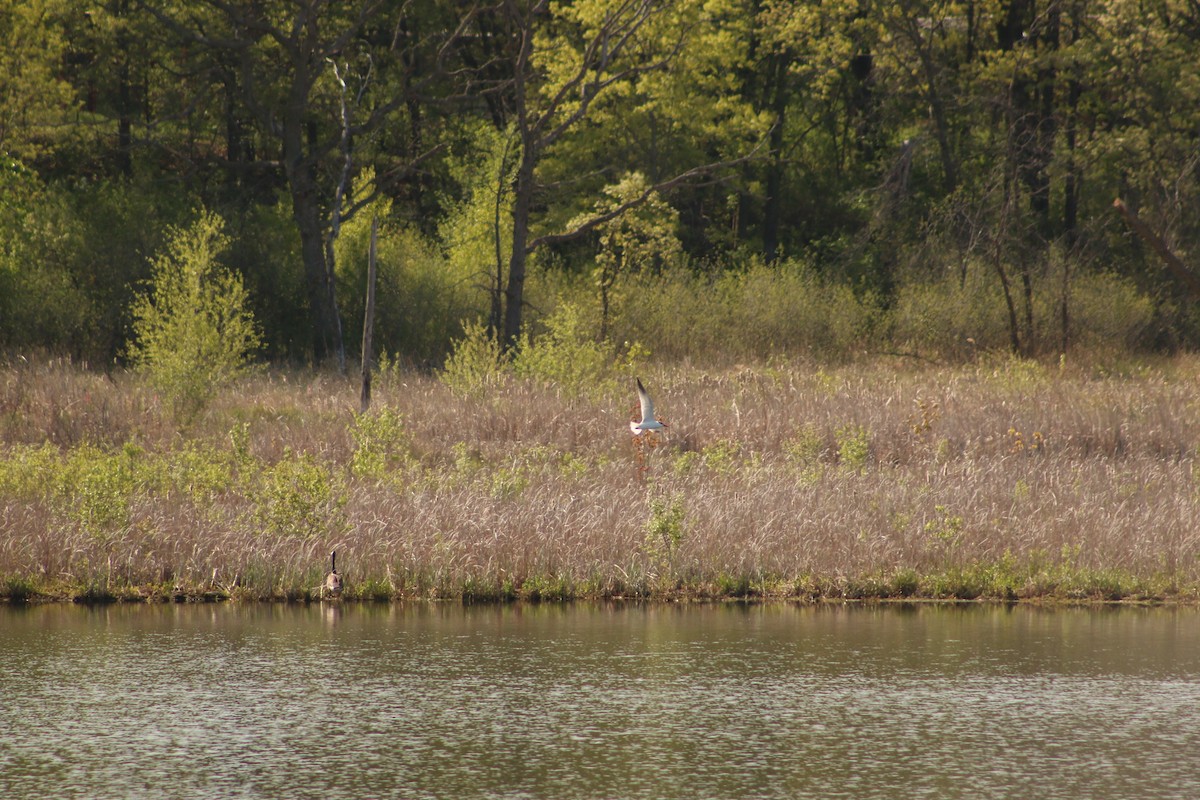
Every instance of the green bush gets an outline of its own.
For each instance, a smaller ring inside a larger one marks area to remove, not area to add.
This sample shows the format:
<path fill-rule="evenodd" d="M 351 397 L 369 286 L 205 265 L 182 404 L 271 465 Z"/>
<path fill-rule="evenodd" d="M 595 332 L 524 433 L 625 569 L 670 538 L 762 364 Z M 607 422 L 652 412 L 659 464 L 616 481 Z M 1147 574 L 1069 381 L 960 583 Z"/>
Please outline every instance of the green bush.
<path fill-rule="evenodd" d="M 133 364 L 147 374 L 152 384 L 164 394 L 178 416 L 187 420 L 203 409 L 219 389 L 244 372 L 260 342 L 258 329 L 248 309 L 248 298 L 240 278 L 219 267 L 219 259 L 227 244 L 220 217 L 204 211 L 190 228 L 171 230 L 167 252 L 154 260 L 151 288 L 136 298 L 131 309 L 134 337 L 128 351 Z"/>
<path fill-rule="evenodd" d="M 347 345 L 355 348 L 362 339 L 372 216 L 380 219 L 376 247 L 377 264 L 374 339 L 376 352 L 402 353 L 408 362 L 440 364 L 463 331 L 463 320 L 476 318 L 485 311 L 486 296 L 479 288 L 483 283 L 480 277 L 457 268 L 439 248 L 438 243 L 414 228 L 400 227 L 387 221 L 393 217 L 390 203 L 381 201 L 361 212 L 343 225 L 336 244 L 339 297 L 343 312 Z"/>
<path fill-rule="evenodd" d="M 913 281 L 903 283 L 897 290 L 890 318 L 892 323 L 892 337 L 898 347 L 924 353 L 968 357 L 978 350 L 1005 349 L 1009 347 L 1009 327 L 1007 309 L 1000 284 L 994 274 L 979 267 L 968 271 L 965 281 L 954 275 L 935 281 Z"/>
<path fill-rule="evenodd" d="M 677 494 L 669 498 L 659 496 L 649 498 L 650 515 L 644 526 L 643 552 L 663 577 L 669 577 L 673 569 L 676 552 L 685 538 L 684 525 L 686 514 L 682 496 Z"/>
<path fill-rule="evenodd" d="M 845 469 L 855 472 L 861 472 L 867 467 L 870 457 L 869 431 L 861 425 L 851 423 L 838 428 L 835 433 L 838 449 L 838 461 Z"/>
<path fill-rule="evenodd" d="M 679 268 L 665 270 L 659 275 L 644 275 L 636 281 L 613 324 L 615 340 L 647 342 L 655 355 L 676 358 L 696 357 L 738 360 L 769 357 L 774 354 L 799 354 L 834 360 L 843 360 L 862 347 L 870 334 L 879 326 L 881 313 L 872 297 L 858 298 L 849 286 L 824 280 L 809 267 L 796 261 L 773 267 L 754 260 L 742 269 L 710 274 Z"/>
<path fill-rule="evenodd" d="M 1121 347 L 1135 349 L 1148 345 L 1155 314 L 1154 300 L 1139 290 L 1132 280 L 1112 273 L 1079 275 L 1072 283 L 1070 301 L 1073 340 L 1078 344 L 1090 347 Z"/>
<path fill-rule="evenodd" d="M 477 397 L 482 396 L 490 389 L 502 384 L 506 376 L 508 361 L 498 342 L 484 323 L 478 321 L 466 324 L 464 336 L 453 343 L 452 351 L 439 375 L 442 381 L 457 393 Z"/>
<path fill-rule="evenodd" d="M 579 309 L 573 304 L 565 303 L 544 320 L 545 332 L 535 338 L 524 335 L 511 363 L 516 376 L 550 385 L 570 398 L 588 394 L 600 394 L 613 390 L 616 384 L 614 359 L 610 348 L 603 343 L 599 343 L 587 329 Z"/>
<path fill-rule="evenodd" d="M 260 477 L 250 489 L 249 495 L 254 504 L 253 522 L 262 533 L 277 537 L 306 539 L 343 532 L 346 525 L 344 508 L 348 500 L 344 480 L 328 466 L 307 455 L 297 457 L 288 451 L 279 462 L 264 469 Z"/>
<path fill-rule="evenodd" d="M 350 464 L 351 473 L 354 477 L 384 480 L 412 462 L 412 447 L 411 438 L 404 426 L 404 417 L 390 409 L 384 408 L 377 412 L 356 415 L 351 432 L 354 443 L 354 450 Z"/>
<path fill-rule="evenodd" d="M 937 280 L 913 280 L 900 283 L 890 316 L 893 340 L 897 346 L 926 354 L 947 357 L 972 357 L 980 351 L 1011 349 L 1010 321 L 1002 287 L 995 271 L 973 264 L 964 276 L 953 274 Z M 1132 280 L 1109 273 L 1079 273 L 1071 277 L 1068 299 L 1069 343 L 1090 348 L 1138 348 L 1147 345 L 1155 312 L 1153 299 L 1139 291 Z M 1033 275 L 1033 335 L 1027 330 L 1025 302 L 1018 286 L 1013 286 L 1021 342 L 1025 352 L 1054 351 L 1061 347 L 1062 265 Z"/>

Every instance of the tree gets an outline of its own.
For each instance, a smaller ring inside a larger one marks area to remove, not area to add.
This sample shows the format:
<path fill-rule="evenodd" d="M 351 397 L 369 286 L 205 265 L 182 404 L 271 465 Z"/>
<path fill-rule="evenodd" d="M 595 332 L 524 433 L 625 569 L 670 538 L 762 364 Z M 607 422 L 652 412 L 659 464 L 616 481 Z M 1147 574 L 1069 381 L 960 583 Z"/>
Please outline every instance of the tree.
<path fill-rule="evenodd" d="M 555 146 L 560 146 L 570 134 L 585 125 L 605 99 L 616 98 L 628 110 L 630 94 L 636 98 L 640 81 L 668 69 L 687 46 L 700 10 L 699 2 L 662 3 L 651 0 L 589 0 L 556 6 L 547 0 L 501 0 L 495 19 L 498 40 L 511 43 L 511 48 L 488 59 L 489 65 L 499 58 L 507 59 L 508 75 L 482 83 L 484 95 L 493 99 L 500 121 L 513 126 L 511 201 L 511 245 L 504 262 L 497 264 L 497 292 L 491 326 L 506 349 L 516 344 L 522 330 L 526 273 L 530 254 L 540 247 L 573 240 L 648 200 L 652 195 L 708 175 L 721 168 L 741 163 L 749 156 L 713 160 L 655 181 L 635 197 L 559 231 L 535 233 L 534 224 L 543 192 L 550 188 L 541 182 L 537 172 Z M 502 165 L 499 179 L 508 174 L 509 164 Z"/>
<path fill-rule="evenodd" d="M 184 41 L 210 54 L 223 82 L 232 85 L 231 65 L 236 65 L 236 82 L 241 102 L 264 133 L 278 146 L 281 158 L 272 165 L 282 169 L 299 238 L 306 281 L 314 358 L 320 361 L 331 355 L 344 364 L 344 347 L 337 301 L 331 242 L 339 223 L 349 219 L 385 187 L 406 177 L 415 165 L 435 151 L 434 147 L 374 165 L 378 183 L 351 203 L 346 200 L 355 165 L 361 165 L 363 144 L 397 121 L 396 114 L 420 92 L 420 86 L 397 78 L 409 65 L 398 49 L 432 49 L 436 56 L 461 34 L 474 12 L 431 42 L 401 35 L 408 4 L 376 0 L 341 3 L 330 0 L 209 0 L 185 13 L 164 0 L 144 0 L 145 7 Z M 386 61 L 393 78 L 381 86 L 382 94 L 367 93 L 364 84 L 372 78 L 375 60 Z M 356 87 L 347 87 L 350 64 L 358 67 Z M 231 111 L 230 126 L 239 119 Z M 229 143 L 241 140 L 231 132 Z M 425 77 L 436 74 L 436 63 Z"/>
<path fill-rule="evenodd" d="M 624 275 L 669 263 L 682 253 L 676 233 L 680 215 L 653 190 L 643 203 L 598 226 L 599 244 L 594 277 L 600 300 L 601 314 L 600 341 L 607 339 L 611 303 L 618 280 Z M 647 189 L 646 177 L 638 173 L 628 173 L 617 184 L 604 188 L 605 198 L 597 202 L 593 213 L 577 219 L 572 226 L 577 227 L 586 223 L 592 215 L 602 215 L 641 196 Z"/>
<path fill-rule="evenodd" d="M 73 87 L 59 75 L 68 45 L 62 24 L 71 4 L 62 0 L 0 0 L 0 154 L 6 153 L 29 162 L 46 153 L 69 119 L 68 112 L 76 105 Z"/>
<path fill-rule="evenodd" d="M 803 195 L 792 191 L 792 207 L 803 203 L 806 214 L 795 214 L 790 226 L 795 237 L 804 235 L 800 220 L 814 220 L 813 228 L 825 228 L 834 200 L 823 189 L 845 171 L 845 163 L 856 151 L 866 151 L 869 160 L 878 128 L 870 99 L 870 51 L 857 52 L 852 21 L 859 12 L 859 3 L 848 0 L 797 2 L 793 0 L 760 0 L 754 17 L 752 59 L 745 71 L 742 91 L 770 117 L 770 154 L 763 166 L 761 224 L 763 256 L 770 263 L 780 258 L 783 247 L 784 212 L 789 188 L 803 181 L 809 192 Z M 799 176 L 797 166 L 808 153 L 811 165 Z M 741 224 L 750 226 L 752 219 L 745 213 Z"/>
<path fill-rule="evenodd" d="M 166 395 L 178 417 L 188 419 L 200 411 L 219 389 L 243 373 L 260 342 L 259 331 L 248 309 L 248 298 L 240 277 L 220 267 L 220 258 L 228 245 L 221 218 L 210 212 L 202 212 L 190 228 L 170 230 L 166 252 L 153 259 L 151 283 L 147 291 L 135 298 L 130 310 L 134 338 L 128 347 L 132 364 L 146 372 L 155 386 Z"/>

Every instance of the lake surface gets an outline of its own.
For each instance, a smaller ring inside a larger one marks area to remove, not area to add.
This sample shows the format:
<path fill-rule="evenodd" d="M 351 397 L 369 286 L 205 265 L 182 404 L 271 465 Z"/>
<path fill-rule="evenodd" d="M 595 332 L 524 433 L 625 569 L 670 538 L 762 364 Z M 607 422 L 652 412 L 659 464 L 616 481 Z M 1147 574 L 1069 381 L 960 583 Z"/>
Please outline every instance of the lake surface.
<path fill-rule="evenodd" d="M 1193 609 L 1042 609 L 1022 607 L 714 605 L 279 605 L 226 603 L 214 605 L 0 607 L 0 798 L 59 798 L 751 798 L 755 797 L 1200 798 L 1200 612 Z"/>

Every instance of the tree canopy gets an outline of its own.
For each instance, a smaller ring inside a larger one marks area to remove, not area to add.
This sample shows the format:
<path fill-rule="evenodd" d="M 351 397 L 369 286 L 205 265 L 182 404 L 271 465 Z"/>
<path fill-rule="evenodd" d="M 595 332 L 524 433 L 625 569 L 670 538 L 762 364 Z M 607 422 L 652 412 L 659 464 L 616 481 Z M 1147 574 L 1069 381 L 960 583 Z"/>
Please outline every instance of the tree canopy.
<path fill-rule="evenodd" d="M 469 321 L 483 320 L 503 346 L 516 343 L 532 319 L 546 316 L 553 287 L 575 283 L 593 301 L 596 335 L 608 336 L 622 281 L 647 281 L 682 270 L 720 287 L 723 275 L 803 274 L 887 311 L 940 284 L 959 294 L 979 285 L 1003 320 L 1007 347 L 1025 354 L 1069 349 L 1079 330 L 1073 309 L 1097 276 L 1113 276 L 1121 296 L 1148 297 L 1154 306 L 1150 345 L 1195 345 L 1200 337 L 1191 289 L 1178 270 L 1200 267 L 1200 9 L 1191 0 L 594 0 L 81 0 L 0 0 L 0 348 L 41 347 L 103 362 L 123 357 L 131 326 L 129 307 L 169 236 L 201 206 L 224 218 L 228 266 L 243 282 L 269 358 L 325 361 L 355 342 L 368 215 L 381 218 L 380 348 L 420 363 L 442 359 Z"/>

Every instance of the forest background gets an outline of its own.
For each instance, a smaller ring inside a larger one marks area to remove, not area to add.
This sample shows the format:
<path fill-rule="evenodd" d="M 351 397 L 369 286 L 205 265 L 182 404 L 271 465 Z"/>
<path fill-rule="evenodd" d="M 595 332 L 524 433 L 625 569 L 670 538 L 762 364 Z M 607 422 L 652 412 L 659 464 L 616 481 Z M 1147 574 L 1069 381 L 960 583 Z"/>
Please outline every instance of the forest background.
<path fill-rule="evenodd" d="M 917 2 L 737 0 L 247 1 L 233 0 L 0 1 L 0 598 L 313 597 L 336 549 L 351 597 L 517 597 L 706 596 L 1159 599 L 1200 597 L 1196 275 L 1200 154 L 1200 11 L 1194 2 Z M 349 371 L 363 339 L 370 252 L 375 252 L 376 403 L 357 397 Z M 628 437 L 635 374 L 647 381 L 670 428 L 665 440 Z"/>
<path fill-rule="evenodd" d="M 1075 349 L 1169 350 L 1194 346 L 1200 336 L 1186 265 L 1200 235 L 1200 49 L 1200 9 L 1185 0 L 969 0 L 962 2 L 843 0 L 576 0 L 287 2 L 226 0 L 0 0 L 0 345 L 9 353 L 49 351 L 100 367 L 127 360 L 140 297 L 174 234 L 216 220 L 219 262 L 242 281 L 258 335 L 255 357 L 279 363 L 327 363 L 353 356 L 361 341 L 369 230 L 379 221 L 376 348 L 405 364 L 440 365 L 476 320 L 506 349 L 562 314 L 594 340 L 663 357 L 734 361 L 783 353 L 837 360 L 865 351 L 959 360 L 986 348 L 1053 356 Z M 1117 198 L 1150 229 L 1140 238 L 1112 205 Z"/>

